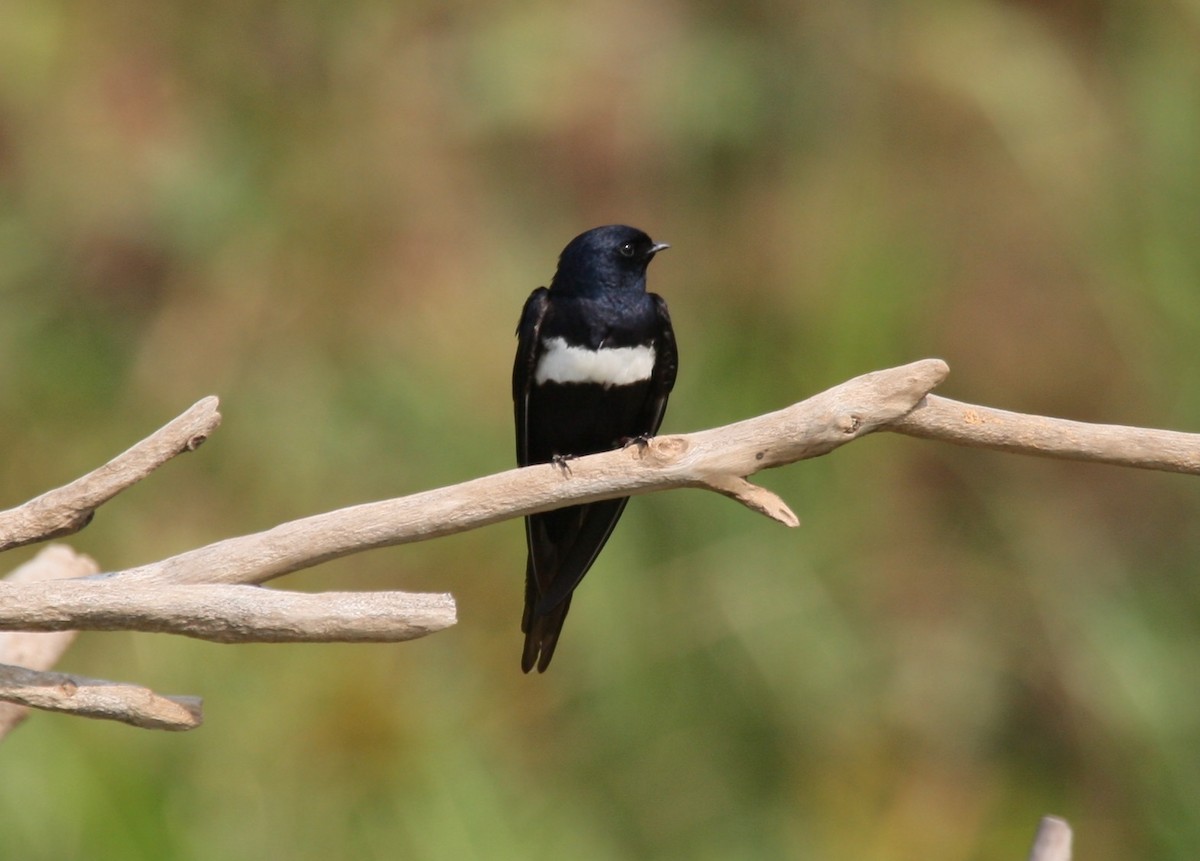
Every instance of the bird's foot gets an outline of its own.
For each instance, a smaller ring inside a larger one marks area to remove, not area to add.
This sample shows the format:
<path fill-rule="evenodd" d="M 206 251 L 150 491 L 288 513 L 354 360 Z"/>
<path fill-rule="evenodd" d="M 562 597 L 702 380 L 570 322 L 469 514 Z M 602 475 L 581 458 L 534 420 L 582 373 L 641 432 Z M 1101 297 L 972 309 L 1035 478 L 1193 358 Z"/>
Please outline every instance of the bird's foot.
<path fill-rule="evenodd" d="M 648 447 L 649 443 L 652 438 L 652 434 L 641 434 L 631 437 L 623 437 L 619 440 L 622 450 L 636 444 L 640 451 L 644 451 Z"/>
<path fill-rule="evenodd" d="M 552 464 L 561 470 L 564 476 L 571 476 L 571 469 L 568 462 L 575 459 L 579 456 L 571 454 L 566 455 L 554 454 L 551 459 Z"/>

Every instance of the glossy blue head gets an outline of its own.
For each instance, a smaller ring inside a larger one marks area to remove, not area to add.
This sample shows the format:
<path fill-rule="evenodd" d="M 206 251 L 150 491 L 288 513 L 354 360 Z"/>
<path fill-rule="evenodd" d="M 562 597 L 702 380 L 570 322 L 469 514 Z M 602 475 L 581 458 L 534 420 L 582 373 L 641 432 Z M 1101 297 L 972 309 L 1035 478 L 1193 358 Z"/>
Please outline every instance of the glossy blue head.
<path fill-rule="evenodd" d="M 656 243 L 643 231 L 624 225 L 609 225 L 592 229 L 574 238 L 561 253 L 556 273 L 550 285 L 552 291 L 565 294 L 588 295 L 610 290 L 644 291 L 647 266 L 656 253 L 669 247 L 666 243 Z"/>

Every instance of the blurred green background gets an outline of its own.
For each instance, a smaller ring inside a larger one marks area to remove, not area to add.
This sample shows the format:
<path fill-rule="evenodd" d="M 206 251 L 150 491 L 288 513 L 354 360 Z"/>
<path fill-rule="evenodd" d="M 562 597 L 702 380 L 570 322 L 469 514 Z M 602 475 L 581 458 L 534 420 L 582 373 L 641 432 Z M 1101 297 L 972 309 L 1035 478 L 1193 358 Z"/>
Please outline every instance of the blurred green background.
<path fill-rule="evenodd" d="M 777 408 L 859 373 L 934 355 L 951 364 L 944 395 L 1068 418 L 1200 430 L 1200 4 L 1194 1 L 711 3 L 173 2 L 5 2 L 0 30 L 0 506 L 13 505 L 92 468 L 209 393 L 221 395 L 225 425 L 206 445 L 110 503 L 72 544 L 112 571 L 344 504 L 405 494 L 510 467 L 513 457 L 509 373 L 518 310 L 572 235 L 597 224 L 626 221 L 673 245 L 651 268 L 650 285 L 672 305 L 682 372 L 663 430 L 696 430 Z M 1087 859 L 1194 859 L 1200 849 L 1200 530 L 1200 487 L 1193 478 L 1028 459 L 883 435 L 762 477 L 805 521 L 789 531 L 712 494 L 682 491 L 636 499 L 577 599 L 551 672 L 527 678 L 518 671 L 524 543 L 520 522 L 345 560 L 278 581 L 285 588 L 453 591 L 461 606 L 457 628 L 395 646 L 223 646 L 148 635 L 83 634 L 60 668 L 206 698 L 206 726 L 183 736 L 37 714 L 0 750 L 0 859 L 232 859 L 1019 859 L 1043 812 L 1069 817 Z M 4 571 L 33 554 L 7 553 Z"/>

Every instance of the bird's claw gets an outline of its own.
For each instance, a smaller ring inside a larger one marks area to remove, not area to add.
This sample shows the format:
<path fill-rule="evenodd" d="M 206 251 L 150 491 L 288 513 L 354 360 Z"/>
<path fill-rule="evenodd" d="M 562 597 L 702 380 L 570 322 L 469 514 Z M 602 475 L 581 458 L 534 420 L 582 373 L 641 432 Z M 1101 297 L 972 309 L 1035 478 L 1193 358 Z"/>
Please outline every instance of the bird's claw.
<path fill-rule="evenodd" d="M 620 441 L 622 450 L 636 444 L 640 451 L 644 451 L 652 438 L 652 435 L 643 433 L 632 437 L 623 437 Z"/>

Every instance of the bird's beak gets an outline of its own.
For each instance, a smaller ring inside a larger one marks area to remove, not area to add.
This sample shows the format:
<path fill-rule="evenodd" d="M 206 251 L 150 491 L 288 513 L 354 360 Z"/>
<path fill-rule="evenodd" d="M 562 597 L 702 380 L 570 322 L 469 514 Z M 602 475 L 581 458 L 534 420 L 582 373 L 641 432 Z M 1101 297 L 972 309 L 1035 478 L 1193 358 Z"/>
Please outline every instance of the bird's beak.
<path fill-rule="evenodd" d="M 660 251 L 668 249 L 670 245 L 666 243 L 657 243 L 652 245 L 650 249 L 650 256 L 652 256 Z"/>

